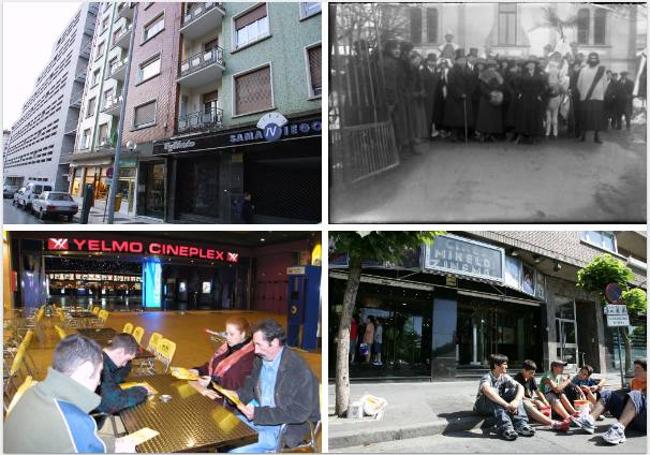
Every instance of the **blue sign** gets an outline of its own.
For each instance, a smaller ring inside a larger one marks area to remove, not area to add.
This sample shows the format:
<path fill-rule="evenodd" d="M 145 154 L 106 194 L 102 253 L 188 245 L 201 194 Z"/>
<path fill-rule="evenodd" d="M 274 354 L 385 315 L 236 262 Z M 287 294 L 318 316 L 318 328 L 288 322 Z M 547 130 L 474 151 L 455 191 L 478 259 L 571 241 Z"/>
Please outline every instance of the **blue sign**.
<path fill-rule="evenodd" d="M 272 123 L 267 125 L 264 129 L 264 137 L 266 141 L 271 142 L 275 142 L 279 140 L 282 136 L 282 131 L 281 127 Z"/>
<path fill-rule="evenodd" d="M 144 308 L 160 308 L 162 299 L 162 267 L 158 258 L 146 258 L 143 264 L 143 276 L 142 280 L 143 284 L 142 289 L 142 303 Z"/>

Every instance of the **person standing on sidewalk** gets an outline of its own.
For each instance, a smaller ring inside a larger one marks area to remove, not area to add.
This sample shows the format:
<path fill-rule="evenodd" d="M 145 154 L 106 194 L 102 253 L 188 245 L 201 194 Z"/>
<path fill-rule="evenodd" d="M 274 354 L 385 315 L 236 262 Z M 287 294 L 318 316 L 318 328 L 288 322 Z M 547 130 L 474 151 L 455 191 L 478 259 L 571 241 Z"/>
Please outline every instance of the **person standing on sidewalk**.
<path fill-rule="evenodd" d="M 350 344 L 349 346 L 350 364 L 354 364 L 356 352 L 357 347 L 358 327 L 357 317 L 353 315 L 350 330 Z"/>
<path fill-rule="evenodd" d="M 577 82 L 577 89 L 579 93 L 580 101 L 580 125 L 581 132 L 580 141 L 586 141 L 586 131 L 594 131 L 594 142 L 600 144 L 602 143 L 599 137 L 599 133 L 604 127 L 604 98 L 607 85 L 605 74 L 605 66 L 599 65 L 600 61 L 597 52 L 591 52 L 588 57 L 588 66 L 581 70 Z"/>
<path fill-rule="evenodd" d="M 508 357 L 500 354 L 492 354 L 489 360 L 491 371 L 482 377 L 479 384 L 479 388 L 473 411 L 482 416 L 495 417 L 499 435 L 507 441 L 513 441 L 519 436 L 532 437 L 536 432 L 529 424 L 527 414 L 523 404 L 524 388 L 507 374 L 508 362 Z"/>
<path fill-rule="evenodd" d="M 367 353 L 364 355 L 366 356 L 365 363 L 370 363 L 370 359 L 372 354 L 372 347 L 374 340 L 374 320 L 373 316 L 368 316 L 366 319 L 366 323 L 363 341 L 367 346 Z"/>
<path fill-rule="evenodd" d="M 374 359 L 373 365 L 379 366 L 383 365 L 381 358 L 382 350 L 383 330 L 382 319 L 377 317 L 375 328 L 373 348 L 374 355 L 375 361 Z"/>

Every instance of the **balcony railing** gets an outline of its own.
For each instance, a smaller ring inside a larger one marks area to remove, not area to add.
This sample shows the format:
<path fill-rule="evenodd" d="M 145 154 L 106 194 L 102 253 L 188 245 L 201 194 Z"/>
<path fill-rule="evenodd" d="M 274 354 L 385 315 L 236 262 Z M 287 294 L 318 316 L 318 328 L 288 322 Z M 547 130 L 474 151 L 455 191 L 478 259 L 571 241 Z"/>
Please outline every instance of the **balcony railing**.
<path fill-rule="evenodd" d="M 73 79 L 77 82 L 81 82 L 81 83 L 85 82 L 86 78 L 86 70 L 83 70 L 75 75 L 75 79 Z"/>
<path fill-rule="evenodd" d="M 110 66 L 109 71 L 108 78 L 112 78 L 120 81 L 124 81 L 125 77 L 127 63 L 127 59 L 125 58 L 120 60 L 119 60 Z"/>
<path fill-rule="evenodd" d="M 80 51 L 80 56 L 83 58 L 89 59 L 90 57 L 90 53 L 92 42 L 93 41 L 89 41 Z"/>
<path fill-rule="evenodd" d="M 178 134 L 196 131 L 201 131 L 219 129 L 223 127 L 223 110 L 218 108 L 213 110 L 210 112 L 196 112 L 180 116 L 177 121 L 177 132 Z"/>
<path fill-rule="evenodd" d="M 196 72 L 208 66 L 216 63 L 223 66 L 223 48 L 216 46 L 210 50 L 201 52 L 196 54 L 181 62 L 179 73 L 179 77 L 181 78 Z"/>
<path fill-rule="evenodd" d="M 71 108 L 80 109 L 82 104 L 82 98 L 80 97 L 78 98 L 73 98 L 73 100 L 70 105 Z"/>
<path fill-rule="evenodd" d="M 105 99 L 100 112 L 107 114 L 112 115 L 119 115 L 122 102 L 122 96 L 116 97 L 112 96 Z"/>
<path fill-rule="evenodd" d="M 128 19 L 132 19 L 133 18 L 133 14 L 134 2 L 120 2 L 122 3 L 118 4 L 117 11 L 118 16 L 128 18 Z"/>
<path fill-rule="evenodd" d="M 183 26 L 184 26 L 204 15 L 210 12 L 215 8 L 219 8 L 223 11 L 222 6 L 222 2 L 197 2 L 187 11 L 183 18 Z"/>
<path fill-rule="evenodd" d="M 130 23 L 116 36 L 114 36 L 113 46 L 117 46 L 124 49 L 128 49 L 130 42 L 130 36 L 132 29 L 132 24 Z"/>

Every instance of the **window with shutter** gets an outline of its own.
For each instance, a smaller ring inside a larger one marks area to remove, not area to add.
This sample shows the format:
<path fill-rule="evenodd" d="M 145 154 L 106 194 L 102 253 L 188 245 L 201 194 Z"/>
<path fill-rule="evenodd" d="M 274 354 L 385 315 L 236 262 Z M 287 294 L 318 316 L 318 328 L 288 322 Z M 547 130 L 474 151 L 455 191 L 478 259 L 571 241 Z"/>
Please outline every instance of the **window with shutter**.
<path fill-rule="evenodd" d="M 95 114 L 94 113 L 96 104 L 96 98 L 94 97 L 88 101 L 88 104 L 86 114 L 86 118 L 90 117 Z"/>
<path fill-rule="evenodd" d="M 108 140 L 108 124 L 102 124 L 101 126 L 100 124 L 99 135 L 99 145 L 101 145 L 107 142 Z"/>
<path fill-rule="evenodd" d="M 321 59 L 322 51 L 321 45 L 319 45 L 308 49 L 309 67 L 309 72 L 311 92 L 311 96 L 320 96 L 322 91 L 321 76 Z"/>
<path fill-rule="evenodd" d="M 235 95 L 236 115 L 256 112 L 272 108 L 272 96 L 270 70 L 269 66 L 235 77 Z"/>
<path fill-rule="evenodd" d="M 241 47 L 269 35 L 269 26 L 266 2 L 253 9 L 243 14 L 235 19 L 235 48 Z"/>
<path fill-rule="evenodd" d="M 140 65 L 140 73 L 139 77 L 141 82 L 151 78 L 159 74 L 161 70 L 161 60 L 160 56 L 156 56 Z"/>
<path fill-rule="evenodd" d="M 420 7 L 410 7 L 410 20 L 411 42 L 416 45 L 422 43 L 422 11 Z"/>
<path fill-rule="evenodd" d="M 162 31 L 164 27 L 164 13 L 163 13 L 148 24 L 144 28 L 144 41 L 148 40 Z"/>
<path fill-rule="evenodd" d="M 426 12 L 427 28 L 427 42 L 434 43 L 438 42 L 438 10 L 435 8 L 427 8 Z"/>
<path fill-rule="evenodd" d="M 607 11 L 603 9 L 598 9 L 594 11 L 594 45 L 602 45 L 606 44 L 606 23 Z"/>
<path fill-rule="evenodd" d="M 578 44 L 589 44 L 590 10 L 586 8 L 583 8 L 578 11 L 577 20 L 577 40 Z"/>
<path fill-rule="evenodd" d="M 134 127 L 137 128 L 151 125 L 155 124 L 155 112 L 156 102 L 155 100 L 146 104 L 136 107 L 134 111 Z"/>

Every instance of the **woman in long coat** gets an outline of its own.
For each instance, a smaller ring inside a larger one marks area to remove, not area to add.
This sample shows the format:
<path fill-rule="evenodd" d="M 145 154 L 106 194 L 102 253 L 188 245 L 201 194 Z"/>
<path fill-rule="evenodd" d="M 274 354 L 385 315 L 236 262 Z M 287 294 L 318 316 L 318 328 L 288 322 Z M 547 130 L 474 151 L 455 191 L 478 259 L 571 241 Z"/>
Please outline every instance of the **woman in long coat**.
<path fill-rule="evenodd" d="M 489 60 L 487 63 L 487 68 L 479 74 L 480 94 L 478 113 L 477 118 L 476 129 L 481 135 L 481 142 L 488 140 L 494 141 L 494 135 L 499 135 L 503 133 L 503 118 L 502 114 L 504 93 L 504 79 L 502 75 L 496 71 L 496 60 Z"/>
<path fill-rule="evenodd" d="M 426 95 L 421 72 L 422 56 L 416 51 L 411 51 L 409 57 L 410 64 L 409 73 L 409 86 L 410 92 L 408 110 L 409 108 L 409 122 L 411 129 L 411 137 L 413 145 L 420 143 L 430 136 L 430 124 L 427 125 L 427 116 L 425 110 L 425 99 Z"/>
<path fill-rule="evenodd" d="M 538 62 L 535 57 L 530 57 L 525 63 L 525 67 L 521 75 L 519 80 L 515 111 L 516 115 L 515 127 L 518 134 L 517 143 L 523 138 L 531 143 L 535 143 L 535 137 L 544 135 L 543 124 L 543 120 L 545 112 L 545 106 L 544 97 L 546 90 L 546 84 L 545 79 L 539 68 Z"/>
<path fill-rule="evenodd" d="M 445 103 L 444 120 L 445 124 L 448 128 L 456 133 L 452 140 L 462 140 L 465 128 L 470 129 L 474 128 L 474 117 L 472 109 L 472 102 L 471 98 L 474 87 L 473 80 L 473 75 L 466 65 L 466 57 L 459 54 L 452 69 L 448 72 L 448 80 L 447 87 L 448 95 Z"/>

